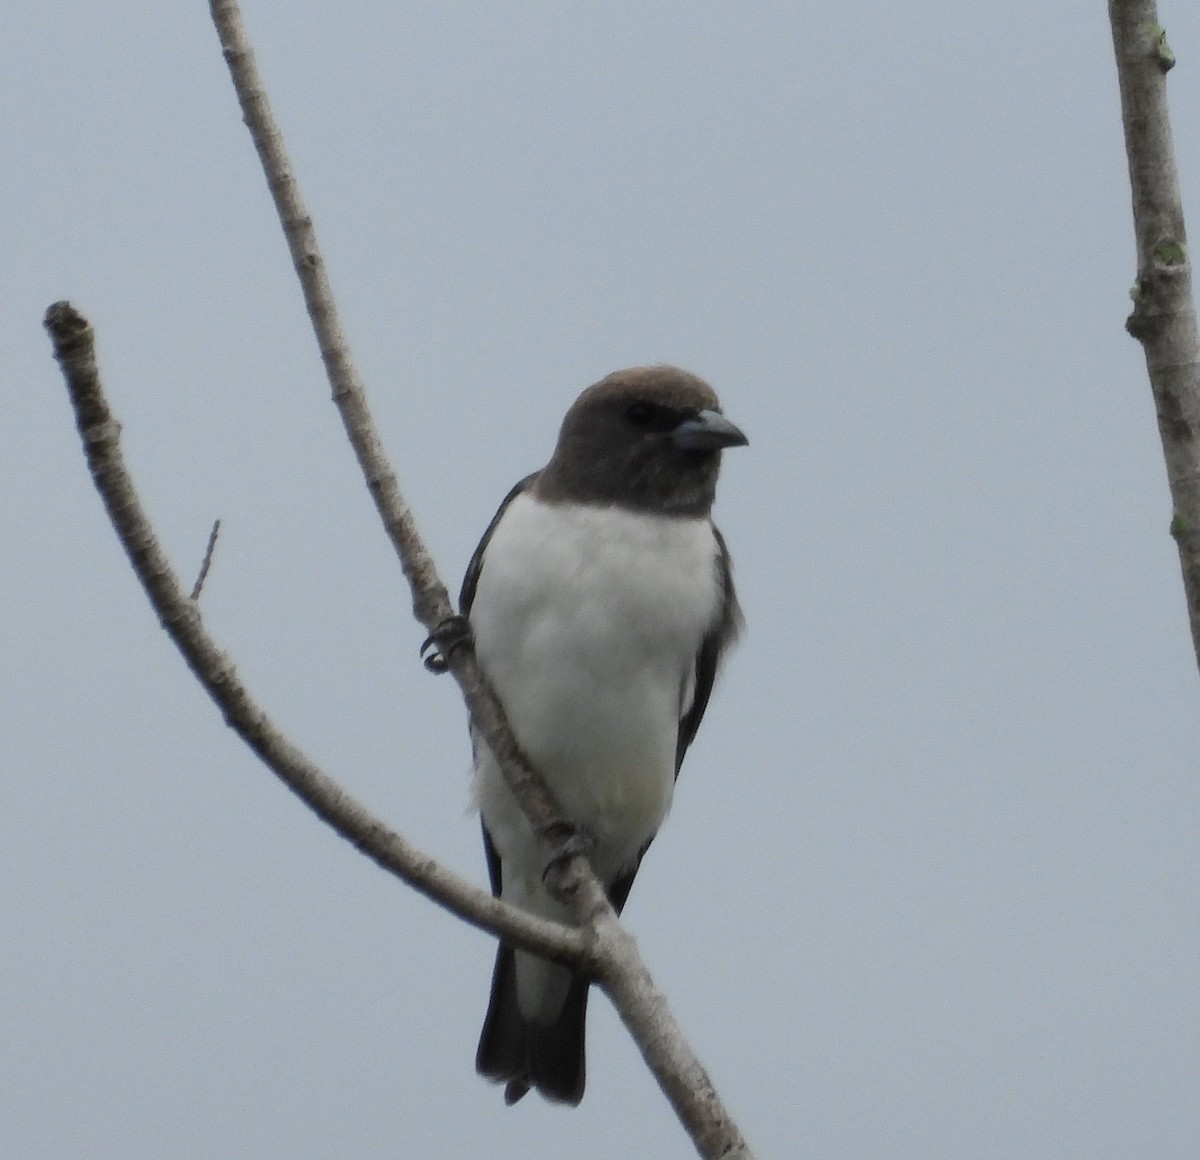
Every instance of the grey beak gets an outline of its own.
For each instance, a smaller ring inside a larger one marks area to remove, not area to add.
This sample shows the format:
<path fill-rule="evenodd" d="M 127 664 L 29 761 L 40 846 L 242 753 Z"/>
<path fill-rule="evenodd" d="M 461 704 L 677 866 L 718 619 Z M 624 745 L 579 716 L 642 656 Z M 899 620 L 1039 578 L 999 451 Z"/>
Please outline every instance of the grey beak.
<path fill-rule="evenodd" d="M 672 440 L 681 450 L 712 450 L 748 444 L 748 440 L 740 429 L 715 410 L 703 410 L 694 418 L 684 420 L 671 433 Z"/>

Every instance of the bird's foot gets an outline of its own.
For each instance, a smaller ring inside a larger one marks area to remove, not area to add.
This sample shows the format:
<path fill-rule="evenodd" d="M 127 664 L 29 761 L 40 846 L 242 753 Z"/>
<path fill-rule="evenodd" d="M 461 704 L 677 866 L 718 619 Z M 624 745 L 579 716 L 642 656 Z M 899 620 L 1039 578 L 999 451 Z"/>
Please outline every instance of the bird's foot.
<path fill-rule="evenodd" d="M 441 621 L 423 643 L 420 650 L 420 655 L 426 668 L 432 673 L 439 674 L 446 672 L 449 666 L 449 659 L 456 649 L 473 647 L 474 641 L 473 633 L 469 622 L 465 616 L 452 614 Z"/>
<path fill-rule="evenodd" d="M 569 865 L 576 857 L 588 855 L 595 844 L 586 830 L 572 823 L 562 823 L 545 830 L 542 836 L 551 847 L 552 852 L 543 872 L 543 882 L 549 886 L 551 879 L 561 880 Z"/>

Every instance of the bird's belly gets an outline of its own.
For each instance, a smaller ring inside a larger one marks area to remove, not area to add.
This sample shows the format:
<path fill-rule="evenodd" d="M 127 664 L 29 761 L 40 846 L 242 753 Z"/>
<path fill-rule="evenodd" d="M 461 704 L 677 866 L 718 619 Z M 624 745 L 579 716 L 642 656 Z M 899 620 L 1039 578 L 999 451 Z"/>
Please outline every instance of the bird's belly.
<path fill-rule="evenodd" d="M 517 739 L 571 818 L 588 829 L 596 844 L 592 861 L 598 873 L 608 879 L 634 860 L 665 818 L 673 793 L 678 724 L 691 695 L 696 654 L 718 611 L 719 595 L 712 527 L 706 520 L 667 520 L 600 509 L 571 515 L 517 498 L 499 526 L 488 549 L 471 615 L 480 664 L 504 705 Z M 494 814 L 509 810 L 481 776 L 478 797 L 495 837 Z"/>
<path fill-rule="evenodd" d="M 596 841 L 599 855 L 609 852 L 620 861 L 634 856 L 656 831 L 669 809 L 673 789 L 681 673 L 623 671 L 609 656 L 578 657 L 575 664 L 537 669 L 546 679 L 522 680 L 520 692 L 500 693 L 518 724 L 518 739 L 570 817 L 586 827 Z"/>
<path fill-rule="evenodd" d="M 652 664 L 615 641 L 595 641 L 595 647 L 582 647 L 580 634 L 568 625 L 561 626 L 571 645 L 565 648 L 553 626 L 544 623 L 529 633 L 518 665 L 485 668 L 505 707 L 519 744 L 547 782 L 568 817 L 585 828 L 594 842 L 592 861 L 597 873 L 609 880 L 632 863 L 666 817 L 673 793 L 680 697 L 686 667 L 683 658 L 655 655 Z M 509 816 L 507 825 L 497 817 L 502 829 L 525 829 L 506 787 L 498 785 L 480 801 L 491 830 L 497 805 Z"/>

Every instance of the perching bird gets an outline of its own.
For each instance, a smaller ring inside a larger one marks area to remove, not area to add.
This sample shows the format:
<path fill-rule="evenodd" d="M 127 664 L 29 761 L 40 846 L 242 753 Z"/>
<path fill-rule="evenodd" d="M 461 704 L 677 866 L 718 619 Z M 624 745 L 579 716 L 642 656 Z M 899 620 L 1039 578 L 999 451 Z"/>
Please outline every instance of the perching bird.
<path fill-rule="evenodd" d="M 725 542 L 710 519 L 722 449 L 747 443 L 741 431 L 723 416 L 713 389 L 689 372 L 662 366 L 619 371 L 584 391 L 565 416 L 553 456 L 546 467 L 522 480 L 506 497 L 470 562 L 460 598 L 461 613 L 470 619 L 479 665 L 504 706 L 515 737 L 567 814 L 592 839 L 589 861 L 618 912 L 625 902 L 642 857 L 668 812 L 679 767 L 703 717 L 722 655 L 741 624 Z M 510 1105 L 534 1087 L 551 1100 L 578 1104 L 585 1085 L 584 1035 L 589 979 L 569 969 L 500 944 L 476 1064 L 481 1075 L 506 1084 L 505 1099 Z M 544 856 L 484 741 L 474 736 L 476 797 L 493 893 L 547 919 L 571 921 L 543 886 Z"/>

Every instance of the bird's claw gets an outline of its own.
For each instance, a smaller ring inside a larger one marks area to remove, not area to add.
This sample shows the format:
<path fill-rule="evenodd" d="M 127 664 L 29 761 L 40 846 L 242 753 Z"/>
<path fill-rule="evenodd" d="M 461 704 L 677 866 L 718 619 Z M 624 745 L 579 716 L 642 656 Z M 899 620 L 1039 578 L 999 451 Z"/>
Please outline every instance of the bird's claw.
<path fill-rule="evenodd" d="M 580 827 L 568 823 L 560 827 L 553 827 L 543 835 L 552 846 L 553 851 L 544 869 L 542 877 L 544 882 L 557 875 L 561 875 L 572 860 L 578 856 L 587 856 L 591 851 L 594 844 L 589 834 Z"/>
<path fill-rule="evenodd" d="M 474 639 L 470 624 L 466 617 L 458 614 L 452 614 L 441 621 L 421 645 L 420 655 L 427 670 L 436 675 L 448 671 L 450 657 L 456 649 L 473 647 Z"/>

